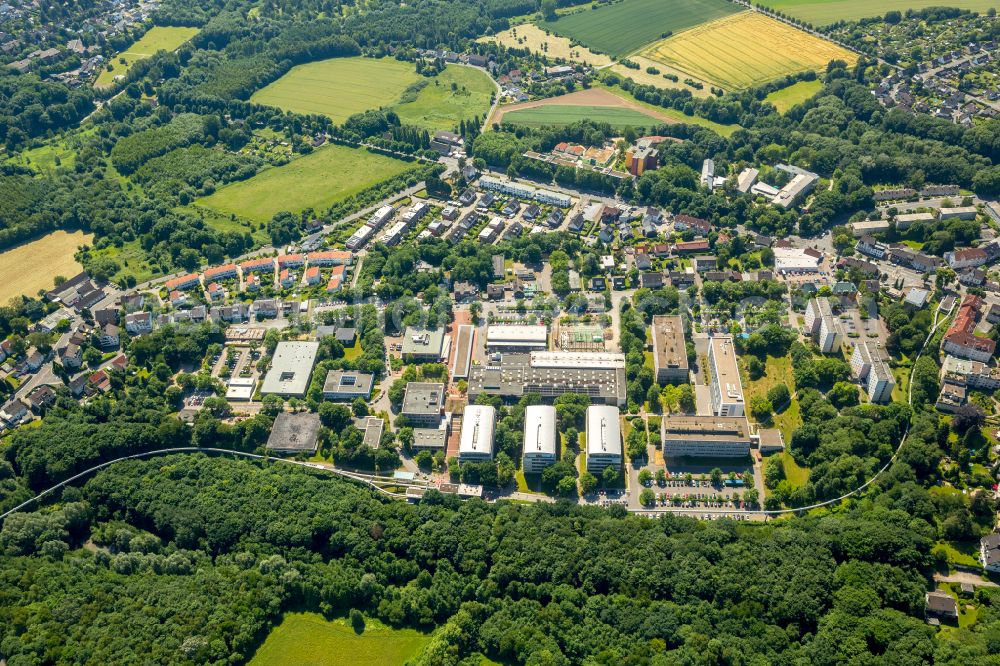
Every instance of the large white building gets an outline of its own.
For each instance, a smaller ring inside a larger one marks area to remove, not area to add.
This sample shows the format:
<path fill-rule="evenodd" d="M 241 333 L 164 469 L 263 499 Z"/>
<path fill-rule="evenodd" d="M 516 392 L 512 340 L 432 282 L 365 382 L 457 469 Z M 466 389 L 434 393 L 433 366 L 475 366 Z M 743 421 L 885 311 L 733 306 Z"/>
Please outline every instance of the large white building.
<path fill-rule="evenodd" d="M 545 405 L 530 405 L 525 410 L 525 420 L 522 467 L 525 473 L 537 474 L 542 472 L 548 466 L 557 462 L 558 436 L 556 432 L 556 411 L 553 406 Z"/>
<path fill-rule="evenodd" d="M 265 377 L 261 390 L 261 394 L 274 394 L 286 397 L 303 397 L 308 387 L 311 373 L 319 347 L 319 342 L 279 341 L 271 360 L 271 366 Z"/>
<path fill-rule="evenodd" d="M 543 325 L 490 325 L 487 329 L 487 336 L 486 347 L 488 352 L 517 351 L 531 351 L 547 349 L 547 327 Z"/>
<path fill-rule="evenodd" d="M 797 273 L 808 273 L 817 272 L 822 261 L 822 254 L 815 250 L 790 247 L 775 247 L 773 250 L 775 271 L 780 274 Z"/>
<path fill-rule="evenodd" d="M 620 428 L 619 411 L 616 407 L 603 405 L 599 406 L 593 405 L 587 408 L 586 417 L 586 461 L 587 471 L 599 477 L 606 467 L 620 468 L 623 461 L 621 432 Z"/>
<path fill-rule="evenodd" d="M 662 420 L 663 435 L 662 442 L 664 457 L 745 457 L 749 455 L 751 444 L 750 427 L 746 417 L 669 416 Z"/>
<path fill-rule="evenodd" d="M 460 438 L 459 459 L 460 463 L 493 460 L 493 443 L 495 419 L 495 408 L 487 405 L 470 405 L 465 408 L 462 418 L 462 428 Z"/>
<path fill-rule="evenodd" d="M 712 412 L 717 416 L 743 416 L 745 412 L 744 398 L 733 340 L 731 336 L 718 336 L 710 339 L 708 357 L 711 373 L 711 382 L 710 389 Z"/>
<path fill-rule="evenodd" d="M 533 199 L 542 203 L 563 207 L 569 207 L 572 203 L 571 197 L 563 194 L 511 181 L 503 180 L 489 176 L 482 176 L 479 181 L 479 186 L 484 189 L 498 192 L 512 196 L 527 199 Z"/>

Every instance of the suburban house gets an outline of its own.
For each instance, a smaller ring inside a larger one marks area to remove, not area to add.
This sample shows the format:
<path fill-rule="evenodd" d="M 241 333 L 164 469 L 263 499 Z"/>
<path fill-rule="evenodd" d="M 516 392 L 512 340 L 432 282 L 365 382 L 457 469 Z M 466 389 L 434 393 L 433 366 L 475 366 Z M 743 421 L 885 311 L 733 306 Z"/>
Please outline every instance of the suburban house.
<path fill-rule="evenodd" d="M 125 329 L 131 335 L 140 335 L 151 332 L 153 328 L 153 323 L 151 313 L 145 312 L 136 312 L 126 315 L 125 320 Z"/>

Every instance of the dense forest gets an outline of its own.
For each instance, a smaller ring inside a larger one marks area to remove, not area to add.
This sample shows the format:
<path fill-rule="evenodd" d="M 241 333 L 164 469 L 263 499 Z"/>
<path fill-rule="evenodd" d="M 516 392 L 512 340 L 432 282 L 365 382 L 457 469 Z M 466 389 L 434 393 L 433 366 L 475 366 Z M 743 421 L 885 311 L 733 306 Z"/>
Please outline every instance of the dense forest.
<path fill-rule="evenodd" d="M 478 652 L 512 664 L 840 664 L 853 662 L 896 664 L 993 664 L 1000 635 L 1000 595 L 982 591 L 981 632 L 966 632 L 961 641 L 936 642 L 919 616 L 930 557 L 930 526 L 888 495 L 836 514 L 757 526 L 666 517 L 655 521 L 602 510 L 563 506 L 460 503 L 433 493 L 416 507 L 377 499 L 369 491 L 307 473 L 218 458 L 186 456 L 121 464 L 98 475 L 81 489 L 67 491 L 60 509 L 15 516 L 0 531 L 1 639 L 10 664 L 91 662 L 110 663 L 241 663 L 286 609 L 303 608 L 340 616 L 355 607 L 394 625 L 438 630 L 418 664 L 455 664 Z"/>

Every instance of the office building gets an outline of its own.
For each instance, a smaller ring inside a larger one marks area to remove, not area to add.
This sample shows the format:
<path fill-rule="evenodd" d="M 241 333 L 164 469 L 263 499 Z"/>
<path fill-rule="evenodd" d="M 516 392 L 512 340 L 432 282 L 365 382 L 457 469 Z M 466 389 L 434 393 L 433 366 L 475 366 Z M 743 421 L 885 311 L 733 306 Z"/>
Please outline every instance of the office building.
<path fill-rule="evenodd" d="M 318 447 L 318 436 L 321 424 L 318 414 L 307 412 L 292 413 L 286 412 L 281 412 L 276 417 L 265 448 L 269 451 L 296 454 L 314 454 Z"/>
<path fill-rule="evenodd" d="M 708 355 L 708 361 L 711 374 L 710 394 L 713 414 L 717 416 L 743 416 L 745 412 L 744 405 L 744 398 L 733 341 L 730 336 L 718 336 L 710 339 Z"/>
<path fill-rule="evenodd" d="M 663 385 L 674 382 L 687 382 L 689 378 L 689 372 L 687 354 L 684 336 L 683 323 L 680 316 L 654 316 L 652 320 L 652 339 L 655 379 L 658 384 Z"/>
<path fill-rule="evenodd" d="M 744 416 L 729 417 L 709 416 L 671 416 L 663 418 L 663 456 L 668 457 L 745 457 L 749 455 L 751 440 L 749 424 Z"/>
<path fill-rule="evenodd" d="M 460 436 L 459 459 L 460 463 L 488 461 L 493 459 L 493 438 L 496 412 L 494 407 L 486 405 L 469 405 L 465 408 L 462 418 L 462 428 Z"/>
<path fill-rule="evenodd" d="M 405 390 L 401 413 L 406 419 L 409 425 L 416 427 L 438 427 L 442 419 L 444 398 L 444 384 L 439 382 L 408 382 Z"/>
<path fill-rule="evenodd" d="M 587 471 L 599 477 L 606 467 L 620 469 L 623 461 L 619 411 L 616 407 L 593 405 L 587 408 L 586 417 L 586 465 Z"/>
<path fill-rule="evenodd" d="M 404 360 L 410 361 L 437 362 L 441 360 L 445 334 L 445 330 L 441 328 L 432 330 L 407 327 L 403 337 L 402 346 L 402 356 Z"/>
<path fill-rule="evenodd" d="M 522 467 L 525 473 L 537 474 L 542 472 L 546 467 L 557 462 L 558 436 L 556 430 L 556 411 L 553 406 L 545 405 L 530 405 L 525 410 L 525 426 L 524 430 Z"/>
<path fill-rule="evenodd" d="M 345 400 L 350 401 L 360 397 L 366 400 L 370 397 L 374 379 L 374 375 L 352 371 L 330 370 L 327 375 L 324 383 L 323 392 L 324 398 L 328 400 Z"/>
<path fill-rule="evenodd" d="M 566 393 L 579 393 L 588 395 L 593 403 L 623 406 L 626 402 L 625 358 L 623 354 L 598 352 L 536 352 L 503 354 L 500 361 L 483 366 L 473 366 L 470 373 L 468 389 L 469 400 L 473 403 L 480 394 L 499 396 L 512 402 L 529 393 L 537 393 L 547 400 Z"/>

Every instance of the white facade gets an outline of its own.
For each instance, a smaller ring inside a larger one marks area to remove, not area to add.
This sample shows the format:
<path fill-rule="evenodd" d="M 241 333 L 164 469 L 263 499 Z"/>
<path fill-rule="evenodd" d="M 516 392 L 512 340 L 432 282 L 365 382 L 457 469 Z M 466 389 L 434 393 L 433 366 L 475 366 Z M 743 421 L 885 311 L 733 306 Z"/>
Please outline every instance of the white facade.
<path fill-rule="evenodd" d="M 548 466 L 557 462 L 558 436 L 556 430 L 556 411 L 554 407 L 549 405 L 533 405 L 527 407 L 525 411 L 525 421 L 523 455 L 522 467 L 525 473 L 537 474 L 542 472 Z"/>
<path fill-rule="evenodd" d="M 623 460 L 619 410 L 612 406 L 597 406 L 593 405 L 587 408 L 586 417 L 586 446 L 587 454 L 586 459 L 587 471 L 599 477 L 606 467 L 620 468 Z"/>
<path fill-rule="evenodd" d="M 733 340 L 729 335 L 710 338 L 708 357 L 712 375 L 710 388 L 712 412 L 717 416 L 743 416 L 745 412 L 744 398 Z"/>
<path fill-rule="evenodd" d="M 462 428 L 460 438 L 459 459 L 460 463 L 493 460 L 493 443 L 495 419 L 495 410 L 492 406 L 480 405 L 470 405 L 465 408 L 462 420 Z"/>
<path fill-rule="evenodd" d="M 486 347 L 488 352 L 503 351 L 524 351 L 543 350 L 547 349 L 547 327 L 543 325 L 490 325 L 487 329 Z"/>

